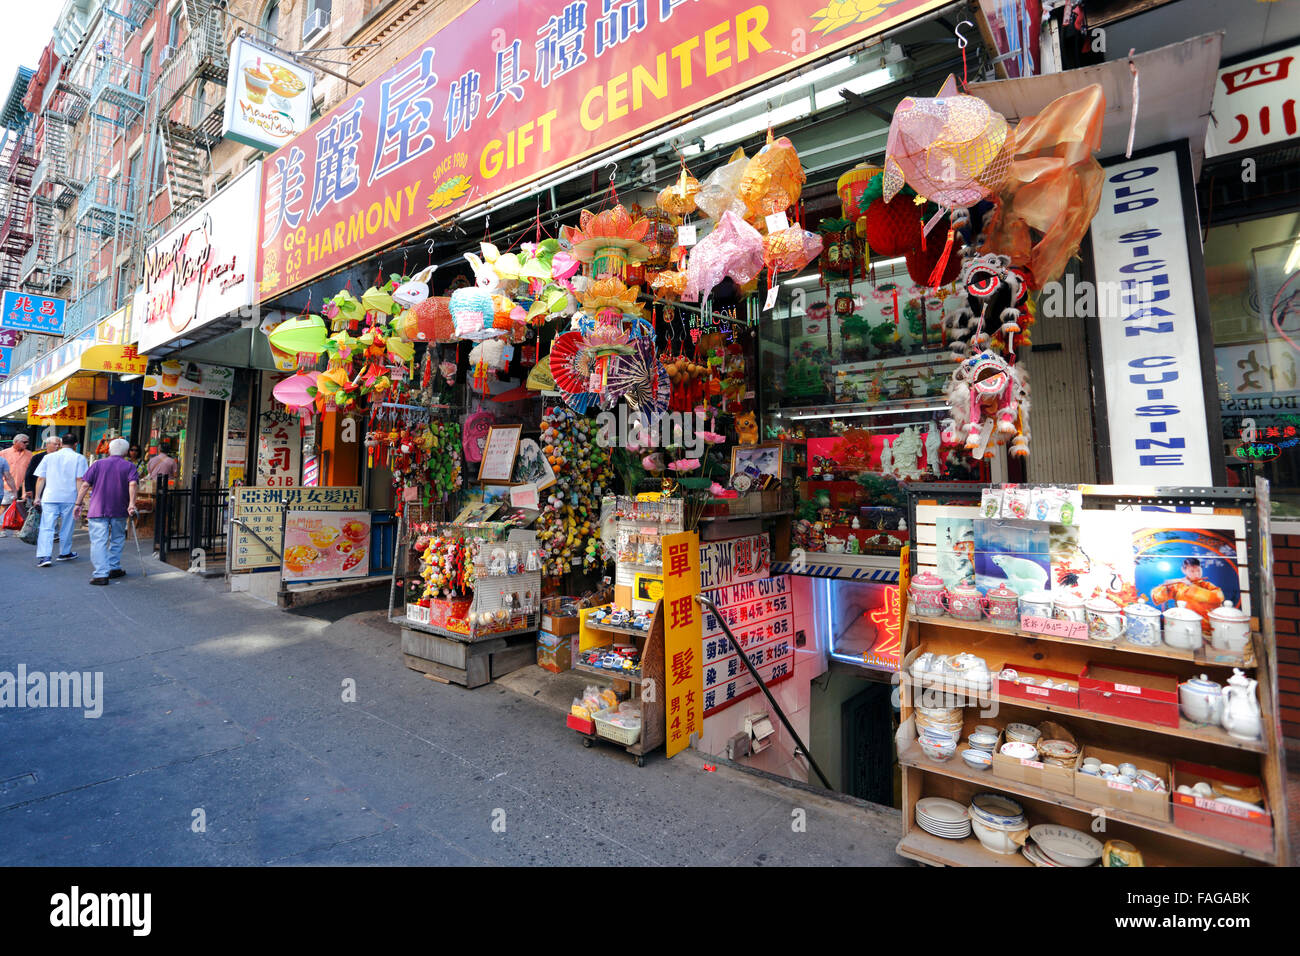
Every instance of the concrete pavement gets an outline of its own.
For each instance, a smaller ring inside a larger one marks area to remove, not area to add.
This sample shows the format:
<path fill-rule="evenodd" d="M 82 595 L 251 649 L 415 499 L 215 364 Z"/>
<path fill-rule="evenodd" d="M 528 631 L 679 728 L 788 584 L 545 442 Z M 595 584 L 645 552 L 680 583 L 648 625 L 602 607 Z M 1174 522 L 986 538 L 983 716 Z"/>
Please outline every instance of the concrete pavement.
<path fill-rule="evenodd" d="M 90 586 L 89 543 L 83 531 L 75 542 L 80 560 L 36 569 L 33 548 L 12 538 L 0 539 L 0 584 L 9 595 L 38 596 L 0 622 L 0 673 L 102 672 L 102 716 L 87 719 L 82 709 L 0 707 L 0 865 L 245 865 L 278 864 L 623 865 L 901 865 L 893 850 L 900 829 L 896 812 L 832 800 L 723 767 L 707 773 L 696 755 L 652 756 L 643 769 L 614 747 L 585 749 L 554 711 L 501 685 L 470 690 L 429 681 L 401 664 L 398 629 L 383 619 L 387 592 L 288 613 L 146 558 L 150 577 L 143 578 L 130 540 L 123 558 L 129 576 L 103 588 Z"/>

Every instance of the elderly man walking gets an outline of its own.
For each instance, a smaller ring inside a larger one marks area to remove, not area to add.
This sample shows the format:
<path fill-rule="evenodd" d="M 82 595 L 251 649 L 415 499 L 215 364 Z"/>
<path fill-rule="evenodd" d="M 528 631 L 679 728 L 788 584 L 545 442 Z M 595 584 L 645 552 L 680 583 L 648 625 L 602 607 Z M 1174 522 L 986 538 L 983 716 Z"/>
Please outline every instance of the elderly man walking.
<path fill-rule="evenodd" d="M 126 439 L 118 438 L 109 443 L 109 457 L 98 459 L 89 466 L 79 482 L 75 513 L 80 511 L 89 492 L 88 518 L 93 572 L 90 585 L 107 585 L 110 579 L 124 576 L 126 572 L 120 567 L 120 557 L 125 540 L 127 517 L 136 514 L 137 472 L 135 466 L 124 457 L 131 446 Z"/>
<path fill-rule="evenodd" d="M 36 482 L 35 503 L 42 513 L 37 549 L 37 567 L 45 568 L 51 565 L 54 536 L 57 528 L 61 546 L 58 561 L 71 561 L 79 556 L 72 549 L 78 481 L 86 472 L 88 465 L 85 458 L 75 450 L 76 440 L 74 435 L 68 434 L 61 439 L 62 447 L 44 457 L 36 467 Z"/>

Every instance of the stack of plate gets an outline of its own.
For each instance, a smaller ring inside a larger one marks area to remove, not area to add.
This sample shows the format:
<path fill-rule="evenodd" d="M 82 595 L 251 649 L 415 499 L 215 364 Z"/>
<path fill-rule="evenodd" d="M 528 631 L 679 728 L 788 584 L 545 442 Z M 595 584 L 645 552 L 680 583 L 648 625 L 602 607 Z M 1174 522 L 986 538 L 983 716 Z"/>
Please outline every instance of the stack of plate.
<path fill-rule="evenodd" d="M 1037 867 L 1060 867 L 1063 865 L 1056 862 L 1049 857 L 1031 841 L 1025 843 L 1022 849 L 1022 855 Z"/>
<path fill-rule="evenodd" d="M 965 807 L 952 800 L 930 796 L 917 801 L 915 809 L 915 820 L 922 829 L 933 835 L 950 839 L 962 839 L 971 835 L 971 823 Z"/>

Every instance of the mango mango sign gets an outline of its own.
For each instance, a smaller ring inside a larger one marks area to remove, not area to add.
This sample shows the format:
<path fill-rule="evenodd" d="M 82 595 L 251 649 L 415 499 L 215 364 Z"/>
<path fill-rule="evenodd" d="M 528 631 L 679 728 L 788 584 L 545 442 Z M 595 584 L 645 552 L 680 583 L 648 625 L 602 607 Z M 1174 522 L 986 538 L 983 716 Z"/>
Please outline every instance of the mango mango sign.
<path fill-rule="evenodd" d="M 947 0 L 860 0 L 856 4 L 809 0 L 757 3 L 734 10 L 686 0 L 629 0 L 611 5 L 592 0 L 480 0 L 383 75 L 348 99 L 266 159 L 261 194 L 261 234 L 257 268 L 258 302 L 283 293 L 422 228 L 742 90 L 942 6 Z"/>

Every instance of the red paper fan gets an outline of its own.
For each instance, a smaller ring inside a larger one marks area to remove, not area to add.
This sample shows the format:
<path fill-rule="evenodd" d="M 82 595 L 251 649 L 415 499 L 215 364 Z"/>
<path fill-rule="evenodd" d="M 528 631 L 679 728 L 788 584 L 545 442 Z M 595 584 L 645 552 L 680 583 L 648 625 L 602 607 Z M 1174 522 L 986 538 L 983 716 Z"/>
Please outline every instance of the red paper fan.
<path fill-rule="evenodd" d="M 588 391 L 590 371 L 584 339 L 579 331 L 568 331 L 556 337 L 551 347 L 550 360 L 552 374 L 556 385 L 563 393 L 575 394 Z"/>

